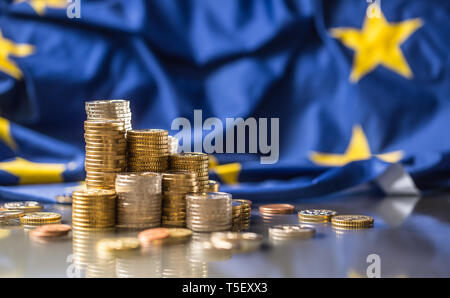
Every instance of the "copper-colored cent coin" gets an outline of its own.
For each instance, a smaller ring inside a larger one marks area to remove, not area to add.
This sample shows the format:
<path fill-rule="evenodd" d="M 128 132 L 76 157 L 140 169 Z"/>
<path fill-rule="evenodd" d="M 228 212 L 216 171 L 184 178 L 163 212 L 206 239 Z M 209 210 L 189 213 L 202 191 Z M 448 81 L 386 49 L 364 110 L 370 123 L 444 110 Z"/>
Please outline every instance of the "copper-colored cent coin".
<path fill-rule="evenodd" d="M 294 206 L 289 204 L 267 204 L 259 207 L 260 212 L 264 214 L 285 214 L 292 213 L 294 210 Z"/>
<path fill-rule="evenodd" d="M 167 238 L 169 235 L 169 230 L 166 228 L 151 228 L 153 229 L 148 229 L 143 231 L 138 234 L 138 237 L 142 244 L 143 243 L 149 243 L 153 241 L 160 240 Z"/>
<path fill-rule="evenodd" d="M 40 226 L 30 232 L 30 235 L 36 237 L 57 237 L 65 235 L 71 230 L 71 226 L 63 224 L 50 224 L 46 225 Z"/>

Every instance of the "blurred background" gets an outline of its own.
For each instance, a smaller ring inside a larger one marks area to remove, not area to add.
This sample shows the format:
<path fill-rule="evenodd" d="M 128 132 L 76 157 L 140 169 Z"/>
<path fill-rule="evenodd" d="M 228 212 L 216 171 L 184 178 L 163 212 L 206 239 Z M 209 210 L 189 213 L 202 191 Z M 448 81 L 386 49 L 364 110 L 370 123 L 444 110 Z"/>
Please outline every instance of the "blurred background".
<path fill-rule="evenodd" d="M 384 185 L 391 185 L 400 177 L 409 181 L 409 188 L 425 190 L 449 187 L 450 115 L 450 86 L 448 53 L 450 48 L 450 2 L 433 0 L 388 1 L 384 0 L 165 0 L 0 0 L 0 198 L 5 199 L 35 199 L 52 202 L 55 193 L 69 189 L 84 179 L 83 122 L 86 118 L 84 107 L 85 101 L 100 99 L 128 99 L 131 103 L 133 128 L 164 128 L 174 136 L 178 131 L 171 131 L 172 121 L 179 116 L 194 122 L 194 110 L 201 109 L 203 118 L 218 117 L 224 124 L 226 118 L 279 118 L 279 160 L 275 164 L 261 165 L 259 153 L 215 154 L 210 176 L 224 184 L 224 189 L 238 196 L 260 200 L 290 200 L 326 195 L 377 181 L 395 166 L 400 166 Z M 193 143 L 203 142 L 201 138 L 192 138 Z"/>

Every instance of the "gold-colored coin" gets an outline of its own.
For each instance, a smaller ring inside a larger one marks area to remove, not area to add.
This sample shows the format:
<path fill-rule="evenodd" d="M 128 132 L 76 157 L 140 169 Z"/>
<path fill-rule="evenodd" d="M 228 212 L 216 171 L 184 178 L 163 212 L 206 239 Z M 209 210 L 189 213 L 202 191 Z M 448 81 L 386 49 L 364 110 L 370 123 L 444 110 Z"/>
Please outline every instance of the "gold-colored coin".
<path fill-rule="evenodd" d="M 60 221 L 62 217 L 61 214 L 52 212 L 33 212 L 29 213 L 26 213 L 24 216 L 20 217 L 20 221 L 27 224 L 38 223 L 55 222 Z"/>
<path fill-rule="evenodd" d="M 325 209 L 306 209 L 298 212 L 298 216 L 300 221 L 304 221 L 309 222 L 309 221 L 316 222 L 323 222 L 330 221 L 332 217 L 336 215 L 337 213 L 336 211 Z"/>
<path fill-rule="evenodd" d="M 364 228 L 368 228 L 373 226 L 374 220 L 373 218 L 369 216 L 359 215 L 336 215 L 338 216 L 333 216 L 331 219 L 332 225 L 335 227 L 340 227 L 357 228 L 359 227 Z"/>

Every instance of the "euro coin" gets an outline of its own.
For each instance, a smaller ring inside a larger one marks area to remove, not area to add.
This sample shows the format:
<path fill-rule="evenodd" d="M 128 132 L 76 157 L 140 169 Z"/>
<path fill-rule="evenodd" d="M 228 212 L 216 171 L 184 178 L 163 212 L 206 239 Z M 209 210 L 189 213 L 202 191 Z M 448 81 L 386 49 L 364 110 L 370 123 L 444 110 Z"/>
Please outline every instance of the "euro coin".
<path fill-rule="evenodd" d="M 22 211 L 26 213 L 29 212 L 33 212 L 40 211 L 44 208 L 43 207 L 39 202 L 33 201 L 22 201 L 18 202 L 9 202 L 4 204 L 3 206 L 5 209 L 12 210 L 18 210 Z"/>

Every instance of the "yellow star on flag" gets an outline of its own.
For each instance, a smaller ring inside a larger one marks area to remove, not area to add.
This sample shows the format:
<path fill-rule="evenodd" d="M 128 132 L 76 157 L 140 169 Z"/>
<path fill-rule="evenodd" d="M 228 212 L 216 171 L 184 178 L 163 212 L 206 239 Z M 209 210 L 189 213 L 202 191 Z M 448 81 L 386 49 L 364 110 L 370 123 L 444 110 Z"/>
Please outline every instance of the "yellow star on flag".
<path fill-rule="evenodd" d="M 330 30 L 330 34 L 341 41 L 344 45 L 355 51 L 353 62 L 353 66 L 350 77 L 350 81 L 355 82 L 359 81 L 362 77 L 381 65 L 407 78 L 412 78 L 413 74 L 399 46 L 408 39 L 418 28 L 422 26 L 422 22 L 419 18 L 407 20 L 397 23 L 389 23 L 379 7 L 379 16 L 374 16 L 370 17 L 366 15 L 362 29 L 360 30 L 353 28 L 334 28 Z"/>
<path fill-rule="evenodd" d="M 22 77 L 22 73 L 16 63 L 9 58 L 9 56 L 22 57 L 28 56 L 34 52 L 34 47 L 30 45 L 26 44 L 15 44 L 11 41 L 3 37 L 1 30 L 0 31 L 0 71 L 5 73 L 11 76 L 16 79 L 20 79 Z"/>
<path fill-rule="evenodd" d="M 210 170 L 218 175 L 221 180 L 222 181 L 227 184 L 237 184 L 238 182 L 239 175 L 241 170 L 241 164 L 239 163 L 231 163 L 220 165 L 216 158 L 210 154 L 209 159 L 209 166 Z"/>
<path fill-rule="evenodd" d="M 23 184 L 52 183 L 61 182 L 63 181 L 63 173 L 66 168 L 65 164 L 53 163 L 40 163 L 32 162 L 18 157 L 11 161 L 4 162 L 0 162 L 0 169 L 15 176 L 19 178 L 19 183 Z"/>
<path fill-rule="evenodd" d="M 30 4 L 30 5 L 35 11 L 38 15 L 43 15 L 47 7 L 51 8 L 60 9 L 65 8 L 69 5 L 68 4 L 67 0 L 15 0 L 15 3 L 21 3 L 25 2 Z"/>
<path fill-rule="evenodd" d="M 325 166 L 343 166 L 349 163 L 354 161 L 370 159 L 373 156 L 375 156 L 380 159 L 387 162 L 392 163 L 397 162 L 403 158 L 403 151 L 397 151 L 381 154 L 372 154 L 370 149 L 369 144 L 361 126 L 356 125 L 353 127 L 352 136 L 350 142 L 344 154 L 333 154 L 313 152 L 311 153 L 310 158 L 314 163 Z"/>
<path fill-rule="evenodd" d="M 0 117 L 0 140 L 13 150 L 17 150 L 17 146 L 11 134 L 10 126 L 10 122 L 6 119 L 2 117 Z"/>

